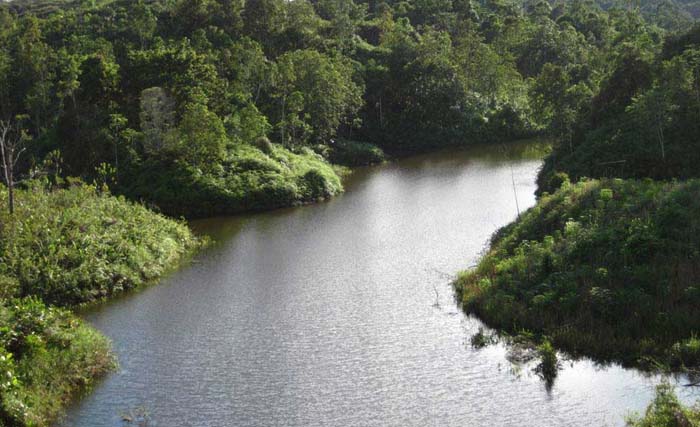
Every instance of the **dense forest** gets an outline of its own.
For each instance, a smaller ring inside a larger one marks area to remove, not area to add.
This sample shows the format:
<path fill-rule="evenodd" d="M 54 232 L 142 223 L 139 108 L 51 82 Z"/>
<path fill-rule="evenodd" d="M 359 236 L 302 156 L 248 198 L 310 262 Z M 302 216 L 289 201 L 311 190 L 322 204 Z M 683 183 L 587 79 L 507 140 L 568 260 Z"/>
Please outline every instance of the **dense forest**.
<path fill-rule="evenodd" d="M 328 162 L 354 165 L 382 161 L 385 152 L 394 155 L 477 142 L 500 141 L 546 133 L 570 139 L 579 136 L 580 116 L 604 96 L 626 96 L 614 81 L 607 90 L 608 77 L 632 67 L 635 73 L 652 73 L 650 61 L 663 46 L 665 34 L 688 29 L 693 5 L 673 3 L 635 7 L 586 1 L 560 2 L 527 2 L 446 0 L 402 2 L 331 0 L 285 2 L 280 0 L 241 1 L 185 0 L 179 1 L 52 2 L 15 0 L 0 8 L 0 79 L 1 115 L 27 147 L 15 171 L 21 177 L 39 174 L 47 158 L 64 175 L 108 184 L 113 191 L 170 214 L 191 217 L 279 207 L 325 198 L 342 191 L 337 169 Z M 665 9 L 664 19 L 645 20 L 645 9 Z"/>
<path fill-rule="evenodd" d="M 0 3 L 0 142 L 3 177 L 0 222 L 0 364 L 9 377 L 0 384 L 0 425 L 48 425 L 71 394 L 114 366 L 107 341 L 63 308 L 96 301 L 152 281 L 200 244 L 184 225 L 153 212 L 192 218 L 297 205 L 330 197 L 343 191 L 341 178 L 349 167 L 379 163 L 390 157 L 443 148 L 545 135 L 557 141 L 539 176 L 539 204 L 495 235 L 492 249 L 476 269 L 463 275 L 456 284 L 467 309 L 504 332 L 528 332 L 569 352 L 646 367 L 693 368 L 700 365 L 697 309 L 700 302 L 700 207 L 698 203 L 700 162 L 700 29 L 693 24 L 700 15 L 700 2 L 663 0 L 619 1 L 404 0 L 105 0 L 17 0 Z M 677 404 L 668 390 L 661 388 L 657 401 Z"/>

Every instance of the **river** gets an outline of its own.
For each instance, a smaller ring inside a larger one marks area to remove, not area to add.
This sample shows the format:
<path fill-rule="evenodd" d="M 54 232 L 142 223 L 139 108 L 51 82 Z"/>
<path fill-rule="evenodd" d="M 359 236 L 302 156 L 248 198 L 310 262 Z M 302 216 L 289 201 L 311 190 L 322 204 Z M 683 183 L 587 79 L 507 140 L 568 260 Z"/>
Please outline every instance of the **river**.
<path fill-rule="evenodd" d="M 483 147 L 418 156 L 375 167 L 358 169 L 347 180 L 345 194 L 320 204 L 265 213 L 194 222 L 195 231 L 213 237 L 213 244 L 158 284 L 120 298 L 83 314 L 90 322 L 112 339 L 121 367 L 70 408 L 64 424 L 79 427 L 120 426 L 121 414 L 135 407 L 146 407 L 154 426 L 620 426 L 629 410 L 642 410 L 651 399 L 658 379 L 616 366 L 601 367 L 588 360 L 566 363 L 550 391 L 528 367 L 514 368 L 505 360 L 505 349 L 498 345 L 479 350 L 470 347 L 469 338 L 482 324 L 464 315 L 454 302 L 450 275 L 477 262 L 493 231 L 516 218 L 517 210 L 534 205 L 535 175 L 542 162 L 531 142 L 501 147 Z M 685 400 L 699 397 L 697 389 L 678 388 Z"/>

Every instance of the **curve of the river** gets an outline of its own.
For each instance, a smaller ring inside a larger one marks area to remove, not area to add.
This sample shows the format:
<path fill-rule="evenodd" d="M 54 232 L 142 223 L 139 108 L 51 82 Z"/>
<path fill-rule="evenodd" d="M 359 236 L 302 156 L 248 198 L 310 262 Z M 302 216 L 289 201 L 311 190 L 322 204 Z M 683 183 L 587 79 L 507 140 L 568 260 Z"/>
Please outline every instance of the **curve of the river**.
<path fill-rule="evenodd" d="M 195 223 L 197 231 L 211 235 L 217 242 L 159 284 L 84 313 L 86 318 L 113 340 L 121 367 L 71 408 L 64 424 L 80 427 L 119 426 L 121 414 L 135 407 L 146 407 L 155 426 L 619 426 L 629 410 L 641 410 L 649 402 L 658 379 L 615 366 L 602 368 L 589 361 L 567 363 L 550 391 L 527 367 L 517 371 L 508 364 L 501 346 L 472 350 L 468 340 L 481 323 L 464 315 L 454 303 L 449 275 L 476 263 L 493 231 L 517 217 L 515 190 L 520 210 L 534 204 L 535 177 L 541 161 L 528 144 L 435 153 L 356 171 L 346 183 L 346 193 L 324 204 Z M 698 391 L 679 387 L 686 400 Z"/>

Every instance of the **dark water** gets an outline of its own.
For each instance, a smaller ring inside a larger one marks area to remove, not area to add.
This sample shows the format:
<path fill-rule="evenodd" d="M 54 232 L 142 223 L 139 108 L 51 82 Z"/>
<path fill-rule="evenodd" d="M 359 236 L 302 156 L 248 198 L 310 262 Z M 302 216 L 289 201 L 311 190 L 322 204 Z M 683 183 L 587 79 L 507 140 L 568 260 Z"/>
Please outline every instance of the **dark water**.
<path fill-rule="evenodd" d="M 657 379 L 617 367 L 601 368 L 587 361 L 567 364 L 550 393 L 527 366 L 515 371 L 505 359 L 502 346 L 473 351 L 468 341 L 480 323 L 463 315 L 453 301 L 449 275 L 476 262 L 491 233 L 517 216 L 513 180 L 520 209 L 533 205 L 534 180 L 540 161 L 526 144 L 504 150 L 496 148 L 430 154 L 356 172 L 346 183 L 347 193 L 327 203 L 269 213 L 197 222 L 194 228 L 215 238 L 217 243 L 161 283 L 86 313 L 87 319 L 112 339 L 122 366 L 70 410 L 65 424 L 79 426 L 120 426 L 120 414 L 133 407 L 146 406 L 156 426 L 562 426 L 621 425 L 628 410 L 640 410 L 649 402 Z M 691 389 L 683 388 L 684 398 L 690 398 Z"/>

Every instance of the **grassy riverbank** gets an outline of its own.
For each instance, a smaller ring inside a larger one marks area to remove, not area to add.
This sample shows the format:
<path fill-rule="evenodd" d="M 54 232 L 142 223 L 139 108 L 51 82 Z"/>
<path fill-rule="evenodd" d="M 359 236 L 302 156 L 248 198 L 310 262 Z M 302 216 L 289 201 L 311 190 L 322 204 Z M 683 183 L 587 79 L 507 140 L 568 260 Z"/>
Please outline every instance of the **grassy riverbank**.
<path fill-rule="evenodd" d="M 139 205 L 82 184 L 52 191 L 36 184 L 17 192 L 16 212 L 11 216 L 4 208 L 0 213 L 0 347 L 0 371 L 5 375 L 0 383 L 0 423 L 7 426 L 46 426 L 59 415 L 68 399 L 77 392 L 86 388 L 115 365 L 108 340 L 65 309 L 54 306 L 73 306 L 97 301 L 156 279 L 197 246 L 198 242 L 185 225 L 154 213 Z M 6 204 L 7 191 L 0 191 L 0 207 Z"/>
<path fill-rule="evenodd" d="M 661 363 L 675 368 L 699 366 L 700 362 L 700 339 L 695 335 L 700 328 L 697 308 L 700 303 L 700 252 L 700 181 L 669 183 L 651 181 L 593 180 L 572 184 L 565 183 L 555 194 L 542 197 L 536 206 L 524 213 L 519 220 L 500 230 L 494 237 L 490 251 L 473 271 L 462 273 L 455 283 L 466 310 L 477 315 L 492 326 L 513 333 L 527 330 L 549 338 L 555 345 L 572 353 L 639 366 Z"/>
<path fill-rule="evenodd" d="M 92 302 L 144 284 L 158 277 L 196 245 L 196 240 L 185 225 L 149 211 L 142 206 L 108 194 L 99 193 L 94 187 L 81 185 L 49 192 L 39 187 L 19 192 L 15 215 L 9 215 L 3 210 L 0 214 L 0 256 L 4 261 L 0 267 L 0 277 L 15 287 L 8 292 L 13 296 L 37 296 L 49 304 L 68 306 Z M 6 191 L 0 194 L 0 206 L 5 204 Z"/>

